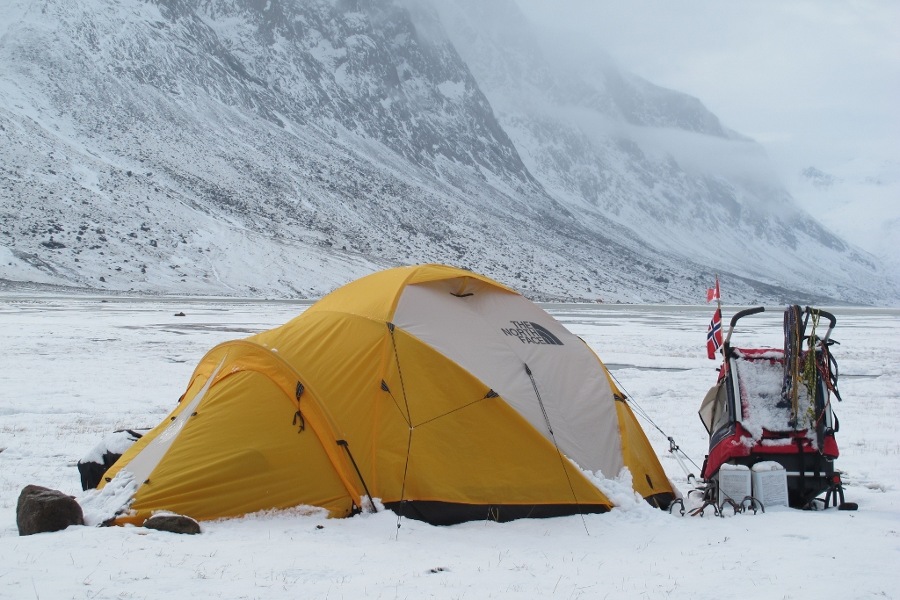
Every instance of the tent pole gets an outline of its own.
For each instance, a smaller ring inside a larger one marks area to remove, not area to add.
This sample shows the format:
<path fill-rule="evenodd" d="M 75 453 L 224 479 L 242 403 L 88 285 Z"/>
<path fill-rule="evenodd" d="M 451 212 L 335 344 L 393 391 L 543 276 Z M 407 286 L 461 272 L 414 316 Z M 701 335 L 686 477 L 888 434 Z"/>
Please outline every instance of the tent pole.
<path fill-rule="evenodd" d="M 357 474 L 374 512 L 378 512 L 376 505 L 357 464 L 349 448 L 348 442 L 342 439 L 335 442 L 340 446 L 344 448 Z"/>

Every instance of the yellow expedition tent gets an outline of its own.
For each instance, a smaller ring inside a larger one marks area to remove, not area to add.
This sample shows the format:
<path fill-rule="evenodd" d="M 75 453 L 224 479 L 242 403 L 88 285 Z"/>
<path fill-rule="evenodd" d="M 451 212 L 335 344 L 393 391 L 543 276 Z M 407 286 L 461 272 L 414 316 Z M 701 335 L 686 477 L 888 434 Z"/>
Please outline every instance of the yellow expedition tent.
<path fill-rule="evenodd" d="M 427 265 L 391 269 L 370 275 L 338 289 L 283 326 L 213 348 L 200 362 L 180 403 L 164 421 L 135 443 L 107 472 L 104 483 L 119 475 L 137 485 L 128 509 L 117 522 L 141 523 L 155 511 L 170 511 L 202 520 L 236 516 L 259 510 L 308 505 L 327 509 L 332 516 L 346 516 L 374 505 L 373 498 L 401 515 L 443 525 L 477 519 L 504 520 L 607 511 L 613 505 L 590 478 L 617 476 L 625 466 L 631 471 L 635 490 L 654 505 L 667 506 L 674 492 L 636 418 L 594 351 L 543 310 L 508 287 L 471 272 L 445 266 Z"/>

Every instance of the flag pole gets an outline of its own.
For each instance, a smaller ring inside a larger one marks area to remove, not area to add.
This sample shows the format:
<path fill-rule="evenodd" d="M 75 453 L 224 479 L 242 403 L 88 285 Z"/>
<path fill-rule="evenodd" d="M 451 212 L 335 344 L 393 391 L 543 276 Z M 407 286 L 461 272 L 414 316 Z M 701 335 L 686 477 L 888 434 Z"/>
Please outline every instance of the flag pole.
<path fill-rule="evenodd" d="M 715 296 L 716 302 L 716 310 L 710 322 L 707 333 L 707 351 L 709 359 L 715 360 L 715 353 L 722 348 L 722 328 L 721 299 L 720 286 L 717 272 L 715 275 L 715 288 L 707 288 L 707 303 L 711 302 Z M 722 353 L 724 358 L 724 349 Z"/>
<path fill-rule="evenodd" d="M 722 310 L 721 295 L 720 290 L 718 272 L 715 275 L 715 284 L 717 305 L 717 309 L 720 316 L 720 321 L 722 318 Z M 719 350 L 722 355 L 724 361 L 725 352 L 724 347 L 724 343 L 720 345 Z"/>

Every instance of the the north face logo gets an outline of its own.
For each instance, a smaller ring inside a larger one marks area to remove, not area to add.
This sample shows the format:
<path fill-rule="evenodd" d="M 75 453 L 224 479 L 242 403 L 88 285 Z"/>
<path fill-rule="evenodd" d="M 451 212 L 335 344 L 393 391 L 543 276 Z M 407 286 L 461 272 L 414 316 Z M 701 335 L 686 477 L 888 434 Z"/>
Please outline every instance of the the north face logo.
<path fill-rule="evenodd" d="M 505 335 L 516 337 L 523 343 L 532 344 L 564 345 L 559 339 L 544 327 L 536 323 L 524 321 L 511 321 L 513 327 L 509 328 L 500 328 Z"/>

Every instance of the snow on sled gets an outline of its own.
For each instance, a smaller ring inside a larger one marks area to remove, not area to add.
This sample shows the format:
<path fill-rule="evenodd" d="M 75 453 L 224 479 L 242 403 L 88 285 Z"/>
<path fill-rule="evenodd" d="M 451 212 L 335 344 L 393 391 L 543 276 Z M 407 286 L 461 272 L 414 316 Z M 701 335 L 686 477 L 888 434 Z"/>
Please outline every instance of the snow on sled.
<path fill-rule="evenodd" d="M 839 428 L 838 420 L 832 410 L 832 399 L 841 400 L 837 387 L 838 369 L 829 349 L 835 342 L 829 338 L 837 320 L 833 315 L 821 309 L 792 305 L 785 309 L 783 348 L 744 348 L 731 346 L 731 337 L 738 320 L 763 312 L 764 306 L 743 310 L 733 316 L 722 349 L 724 358 L 717 382 L 706 395 L 699 410 L 700 417 L 709 434 L 709 452 L 703 465 L 702 478 L 718 490 L 720 507 L 724 477 L 733 477 L 733 468 L 744 469 L 776 463 L 783 467 L 786 477 L 787 505 L 796 508 L 814 509 L 834 505 L 842 509 L 856 509 L 856 504 L 845 503 L 840 473 L 834 465 L 839 453 L 835 435 Z M 756 502 L 754 497 L 725 498 L 732 506 Z M 822 318 L 829 322 L 824 334 L 820 336 Z"/>

